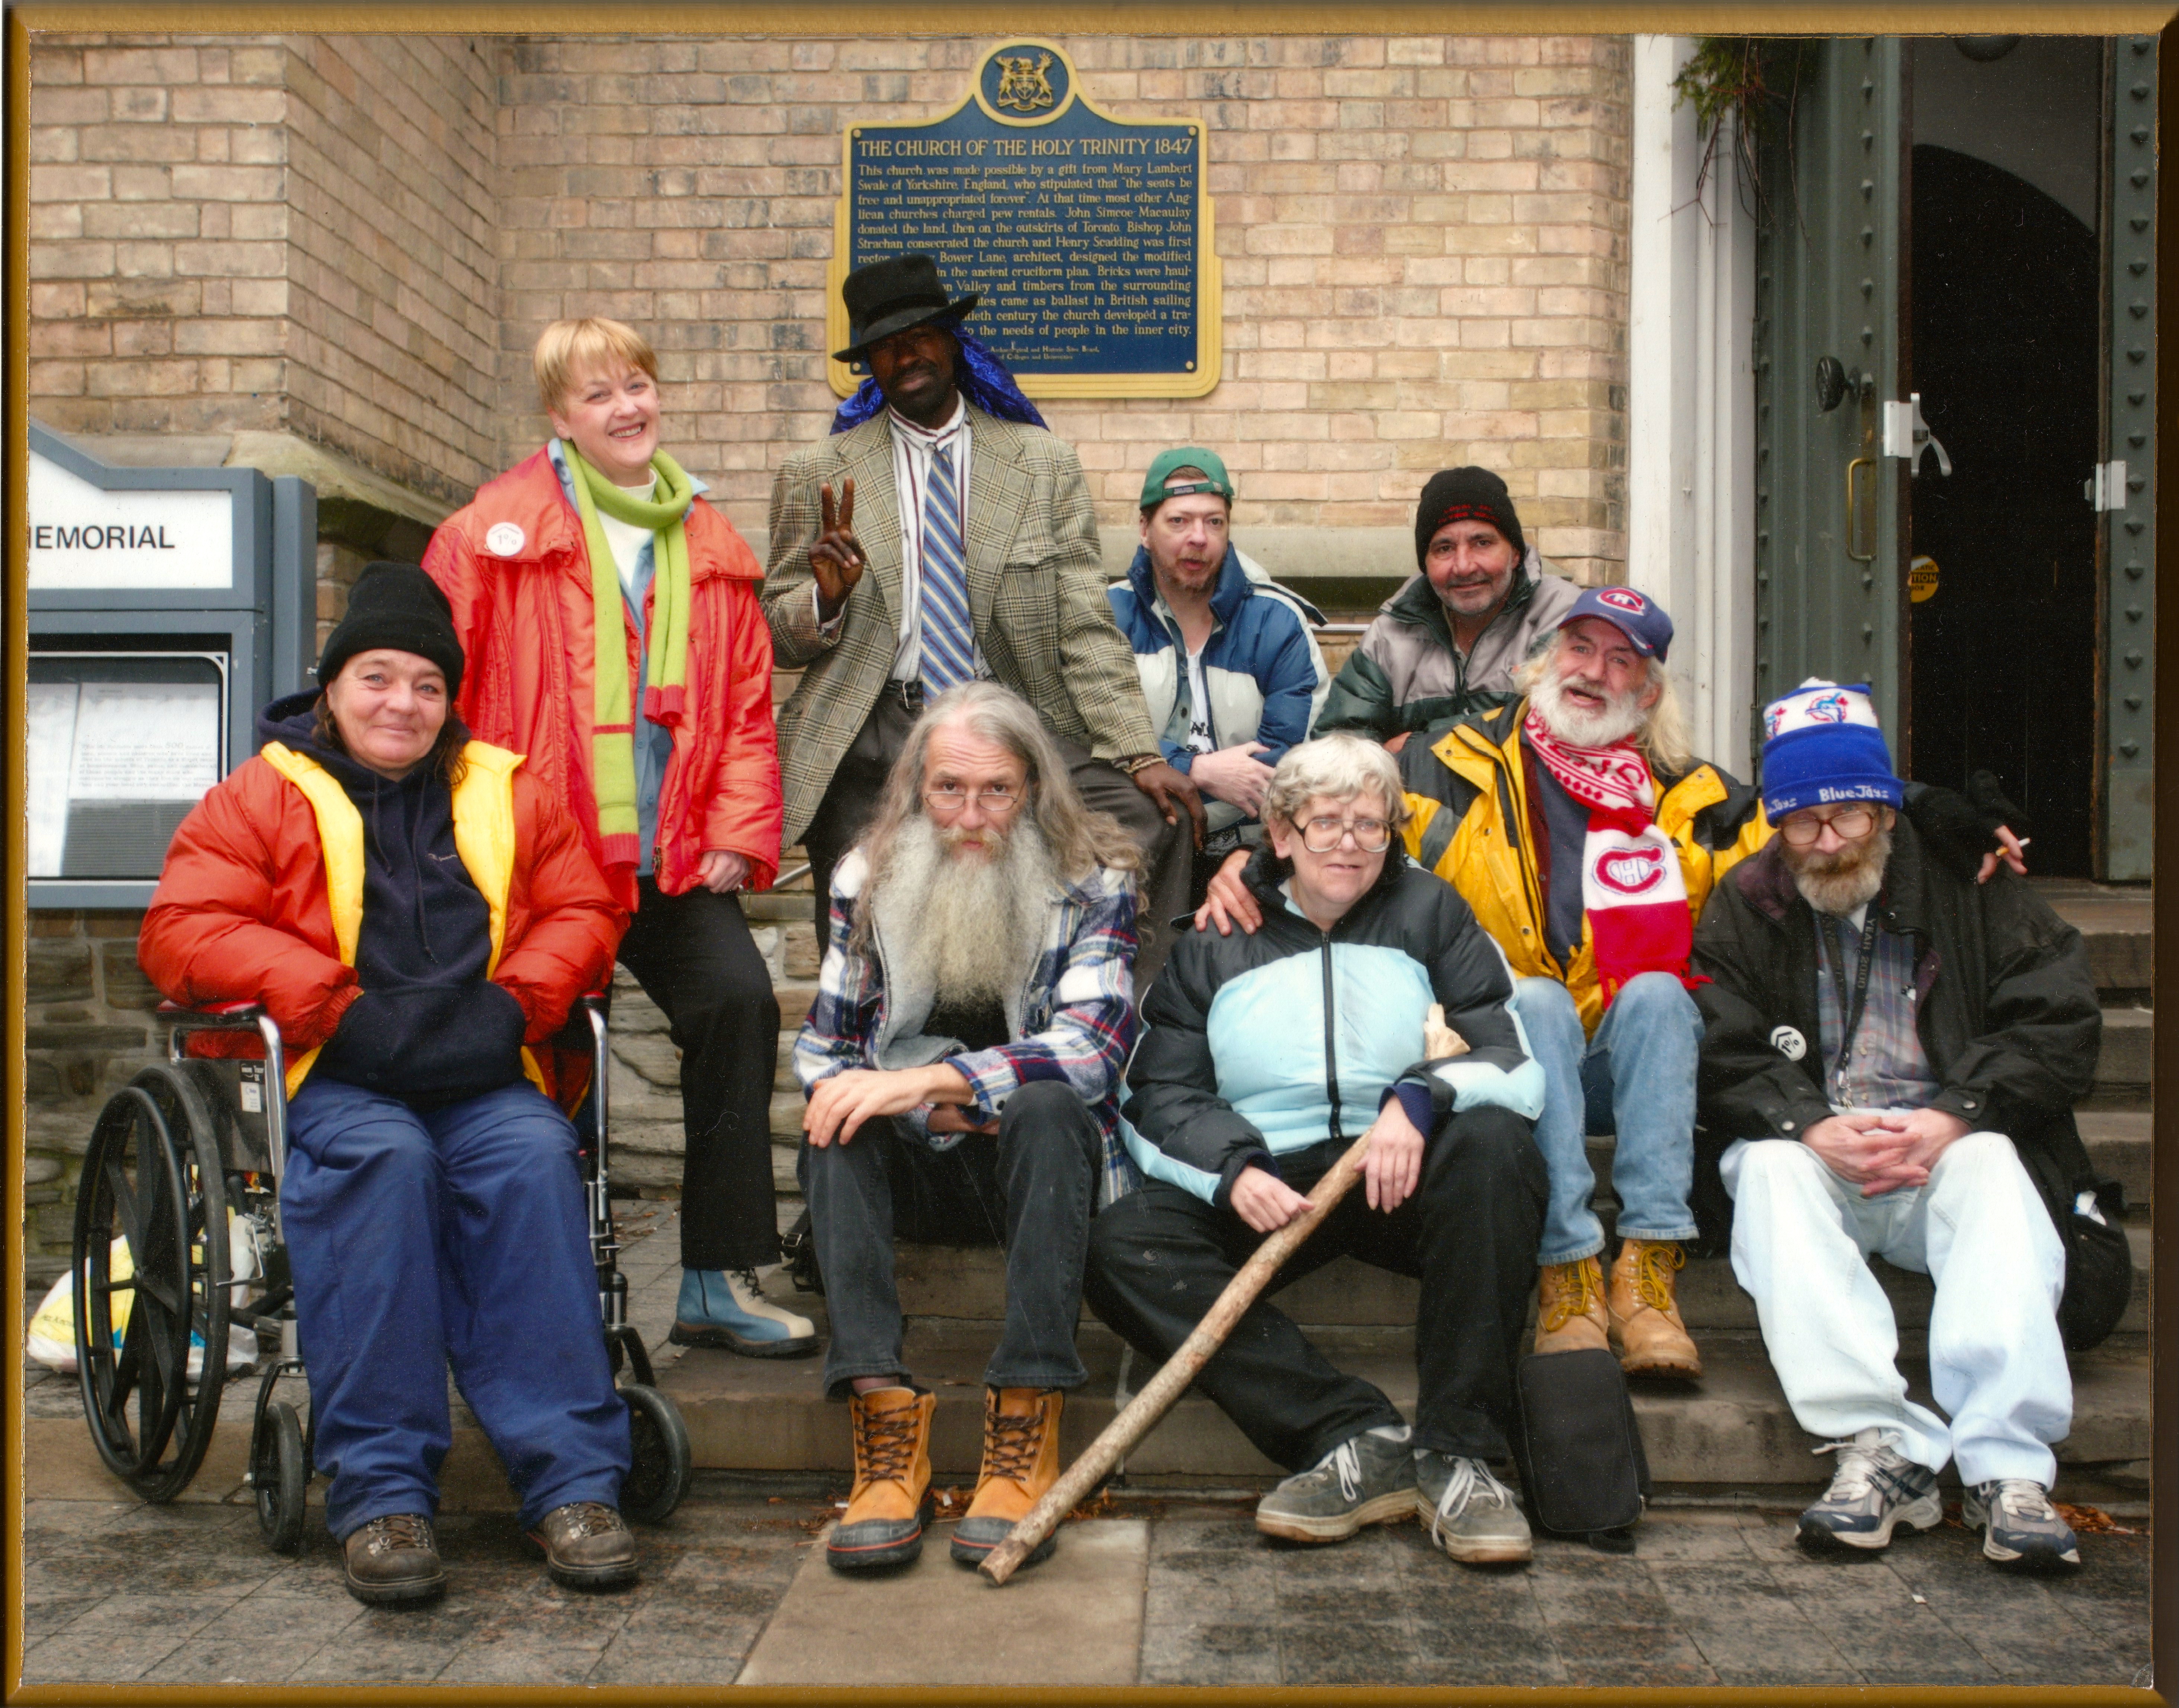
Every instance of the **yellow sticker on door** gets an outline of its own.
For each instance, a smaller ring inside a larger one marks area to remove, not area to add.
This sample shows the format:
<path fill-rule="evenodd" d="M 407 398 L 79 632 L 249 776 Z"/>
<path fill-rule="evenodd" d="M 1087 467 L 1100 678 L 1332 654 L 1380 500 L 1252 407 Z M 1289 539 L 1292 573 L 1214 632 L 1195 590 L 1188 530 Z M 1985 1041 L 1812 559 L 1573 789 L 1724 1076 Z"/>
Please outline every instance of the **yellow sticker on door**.
<path fill-rule="evenodd" d="M 1937 594 L 1939 585 L 1939 565 L 1934 558 L 1926 555 L 1918 555 L 1912 559 L 1907 577 L 1907 585 L 1911 601 L 1917 604 L 1927 601 Z"/>

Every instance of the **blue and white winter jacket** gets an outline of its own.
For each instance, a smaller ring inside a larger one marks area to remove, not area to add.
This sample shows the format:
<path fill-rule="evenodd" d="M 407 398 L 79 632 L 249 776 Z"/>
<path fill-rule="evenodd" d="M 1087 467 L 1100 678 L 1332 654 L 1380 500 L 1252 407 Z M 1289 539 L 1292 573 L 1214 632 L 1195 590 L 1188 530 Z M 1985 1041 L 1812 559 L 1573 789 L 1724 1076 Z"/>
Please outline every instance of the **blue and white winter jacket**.
<path fill-rule="evenodd" d="M 1409 863 L 1396 841 L 1379 880 L 1326 934 L 1293 907 L 1279 887 L 1292 869 L 1265 844 L 1252 856 L 1243 876 L 1264 909 L 1264 924 L 1253 934 L 1198 931 L 1183 935 L 1143 1002 L 1141 1036 L 1127 1074 L 1121 1135 L 1139 1170 L 1222 1206 L 1239 1172 L 1253 1162 L 1277 1172 L 1279 1157 L 1358 1136 L 1396 1094 L 1430 1139 L 1449 1115 L 1483 1104 L 1503 1107 L 1533 1122 L 1542 1109 L 1545 1081 L 1511 1002 L 1512 983 L 1504 958 L 1454 888 Z M 1424 1057 L 1424 1016 L 1432 1002 L 1443 1004 L 1448 1025 L 1470 1046 L 1467 1053 L 1435 1060 Z"/>
<path fill-rule="evenodd" d="M 1220 750 L 1253 740 L 1264 744 L 1261 761 L 1274 766 L 1288 748 L 1303 741 L 1329 689 L 1330 678 L 1310 627 L 1325 618 L 1307 601 L 1271 580 L 1267 572 L 1230 543 L 1210 601 L 1214 627 L 1202 655 L 1213 740 Z M 1186 650 L 1177 620 L 1157 591 L 1146 548 L 1139 546 L 1127 578 L 1106 589 L 1117 621 L 1134 651 L 1152 728 L 1159 732 L 1162 755 L 1176 769 L 1188 772 L 1196 755 L 1184 739 L 1191 711 Z M 1205 799 L 1209 828 L 1216 833 L 1243 821 L 1243 810 L 1229 803 Z"/>

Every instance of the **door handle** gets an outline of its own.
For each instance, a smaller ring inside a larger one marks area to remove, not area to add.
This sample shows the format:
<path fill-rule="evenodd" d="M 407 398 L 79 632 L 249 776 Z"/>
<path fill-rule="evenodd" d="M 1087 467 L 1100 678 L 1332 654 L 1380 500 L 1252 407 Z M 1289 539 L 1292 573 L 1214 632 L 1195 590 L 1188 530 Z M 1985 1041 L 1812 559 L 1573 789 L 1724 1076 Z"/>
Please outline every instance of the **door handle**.
<path fill-rule="evenodd" d="M 1875 557 L 1872 508 L 1864 502 L 1857 503 L 1856 470 L 1865 468 L 1873 471 L 1877 459 L 1866 454 L 1850 460 L 1846 470 L 1846 501 L 1845 549 L 1849 558 L 1857 563 L 1873 563 Z M 1871 518 L 1869 530 L 1872 535 L 1867 552 L 1855 550 L 1861 530 L 1858 524 L 1863 515 Z"/>

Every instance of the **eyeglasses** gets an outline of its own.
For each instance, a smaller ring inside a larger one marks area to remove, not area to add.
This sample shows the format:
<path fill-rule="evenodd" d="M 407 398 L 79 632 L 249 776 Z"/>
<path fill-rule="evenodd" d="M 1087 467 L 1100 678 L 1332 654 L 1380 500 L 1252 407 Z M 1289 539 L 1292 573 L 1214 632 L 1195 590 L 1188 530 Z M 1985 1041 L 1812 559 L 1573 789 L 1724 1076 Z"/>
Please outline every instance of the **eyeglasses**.
<path fill-rule="evenodd" d="M 1827 818 L 1813 818 L 1802 815 L 1792 816 L 1779 826 L 1779 832 L 1787 843 L 1798 848 L 1811 846 L 1818 840 L 1826 825 L 1844 841 L 1854 841 L 1869 833 L 1877 821 L 1872 809 L 1859 806 L 1845 808 Z"/>
<path fill-rule="evenodd" d="M 1002 786 L 991 786 L 974 792 L 974 802 L 987 814 L 1000 817 L 1013 811 L 1023 799 L 1021 791 Z M 923 798 L 931 808 L 949 812 L 963 810 L 970 798 L 969 792 L 956 788 L 940 787 L 925 790 Z"/>
<path fill-rule="evenodd" d="M 1389 844 L 1391 827 L 1386 819 L 1369 817 L 1344 820 L 1325 816 L 1310 819 L 1301 828 L 1303 844 L 1310 852 L 1321 854 L 1332 851 L 1351 835 L 1358 850 L 1366 854 L 1382 853 Z"/>

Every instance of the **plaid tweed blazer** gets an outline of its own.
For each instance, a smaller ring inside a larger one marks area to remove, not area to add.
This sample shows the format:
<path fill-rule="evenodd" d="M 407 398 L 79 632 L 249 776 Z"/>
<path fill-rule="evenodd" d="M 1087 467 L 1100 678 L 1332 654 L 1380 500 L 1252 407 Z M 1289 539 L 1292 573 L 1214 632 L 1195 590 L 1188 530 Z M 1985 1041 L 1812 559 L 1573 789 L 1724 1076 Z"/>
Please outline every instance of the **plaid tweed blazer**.
<path fill-rule="evenodd" d="M 1158 751 L 1131 646 L 1117 626 L 1105 590 L 1100 550 L 1084 475 L 1074 449 L 1041 429 L 1002 420 L 969 406 L 972 451 L 964 546 L 969 600 L 976 638 L 990 673 L 1034 706 L 1049 728 L 1106 760 Z M 767 574 L 763 596 L 778 668 L 804 667 L 803 679 L 777 719 L 786 845 L 800 840 L 839 762 L 878 700 L 898 649 L 903 561 L 892 431 L 884 415 L 793 453 L 780 469 L 771 494 Z M 868 561 L 829 644 L 815 622 L 807 552 L 821 529 L 820 483 L 830 482 L 837 497 L 848 477 L 856 482 L 854 528 Z"/>

